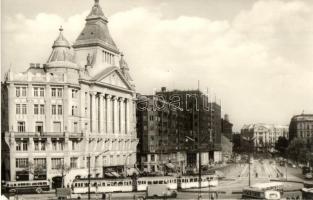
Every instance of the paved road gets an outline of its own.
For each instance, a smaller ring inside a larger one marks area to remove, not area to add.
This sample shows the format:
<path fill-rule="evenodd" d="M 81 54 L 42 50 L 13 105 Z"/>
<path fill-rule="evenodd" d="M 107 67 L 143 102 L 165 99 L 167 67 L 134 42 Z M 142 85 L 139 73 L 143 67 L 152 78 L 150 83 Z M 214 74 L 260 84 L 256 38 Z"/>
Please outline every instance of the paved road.
<path fill-rule="evenodd" d="M 204 188 L 201 189 L 201 192 L 203 199 L 209 199 L 210 193 L 219 192 L 218 197 L 222 199 L 239 199 L 241 195 L 242 188 L 247 187 L 249 182 L 249 164 L 233 164 L 222 168 L 221 170 L 224 174 L 226 178 L 220 181 L 218 187 Z M 256 160 L 250 165 L 251 184 L 259 183 L 263 183 L 270 182 L 270 179 L 277 179 L 284 180 L 286 176 L 282 176 L 284 168 L 279 167 L 268 160 L 265 160 L 262 162 Z M 177 199 L 197 199 L 199 193 L 199 189 L 189 189 L 188 191 L 180 192 L 179 191 Z M 134 199 L 134 195 L 144 195 L 144 193 L 112 193 L 112 199 Z M 43 194 L 39 195 L 33 194 L 35 195 L 23 195 L 24 199 L 42 199 L 40 200 L 56 199 L 54 194 Z M 288 180 L 303 180 L 299 177 L 299 173 L 301 173 L 301 169 L 287 169 L 288 175 Z M 302 188 L 304 184 L 285 182 L 284 185 L 284 189 L 285 191 L 293 189 L 294 190 L 298 190 Z M 286 197 L 293 197 L 301 195 L 299 191 L 295 191 L 293 192 L 285 192 L 284 195 Z M 96 196 L 95 194 L 92 194 L 92 199 L 100 199 L 100 195 Z M 86 195 L 83 197 L 87 197 Z"/>

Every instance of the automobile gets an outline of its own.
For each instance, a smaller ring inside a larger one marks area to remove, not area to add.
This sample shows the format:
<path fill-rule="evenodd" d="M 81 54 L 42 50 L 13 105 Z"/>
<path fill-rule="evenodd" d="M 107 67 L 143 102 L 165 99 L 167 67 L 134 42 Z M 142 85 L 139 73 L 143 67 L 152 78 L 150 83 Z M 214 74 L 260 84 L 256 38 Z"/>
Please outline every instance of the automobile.
<path fill-rule="evenodd" d="M 307 179 L 312 179 L 313 178 L 312 173 L 308 173 L 303 176 Z"/>
<path fill-rule="evenodd" d="M 146 193 L 146 198 L 176 198 L 177 196 L 177 191 L 173 190 L 171 190 L 166 186 L 168 185 L 157 184 L 159 185 L 148 185 Z"/>

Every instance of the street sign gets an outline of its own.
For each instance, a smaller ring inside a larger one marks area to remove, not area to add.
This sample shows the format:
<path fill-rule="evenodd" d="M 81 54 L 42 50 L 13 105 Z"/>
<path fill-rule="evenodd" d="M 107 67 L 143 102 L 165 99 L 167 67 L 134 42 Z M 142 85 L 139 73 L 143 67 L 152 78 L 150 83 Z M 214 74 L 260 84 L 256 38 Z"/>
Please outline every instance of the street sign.
<path fill-rule="evenodd" d="M 69 188 L 57 188 L 56 191 L 56 196 L 59 197 L 64 197 L 65 198 L 71 195 L 71 189 Z"/>

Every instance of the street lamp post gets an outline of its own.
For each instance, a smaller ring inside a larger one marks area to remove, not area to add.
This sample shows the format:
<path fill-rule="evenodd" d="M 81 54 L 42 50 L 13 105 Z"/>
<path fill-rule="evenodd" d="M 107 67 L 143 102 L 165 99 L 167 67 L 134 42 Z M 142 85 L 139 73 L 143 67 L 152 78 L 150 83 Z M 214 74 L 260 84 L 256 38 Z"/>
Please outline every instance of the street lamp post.
<path fill-rule="evenodd" d="M 257 138 L 253 137 L 250 137 L 248 138 L 242 137 L 249 142 L 249 147 L 248 162 L 249 162 L 248 165 L 249 169 L 249 173 L 248 178 L 249 176 L 248 182 L 250 188 L 251 184 L 251 146 L 252 142 Z"/>
<path fill-rule="evenodd" d="M 131 155 L 136 153 L 137 152 L 132 152 L 128 154 L 125 159 L 124 168 L 124 176 L 127 177 L 127 169 L 126 164 L 127 166 L 127 160 Z"/>
<path fill-rule="evenodd" d="M 91 164 L 90 160 L 91 162 L 91 157 L 90 152 L 87 158 L 88 160 L 88 200 L 92 199 L 91 198 L 90 194 L 92 193 L 90 191 L 91 187 L 90 185 L 91 181 Z M 102 152 L 95 156 L 96 157 L 100 156 L 100 155 L 105 153 L 109 151 L 110 150 L 106 150 Z"/>

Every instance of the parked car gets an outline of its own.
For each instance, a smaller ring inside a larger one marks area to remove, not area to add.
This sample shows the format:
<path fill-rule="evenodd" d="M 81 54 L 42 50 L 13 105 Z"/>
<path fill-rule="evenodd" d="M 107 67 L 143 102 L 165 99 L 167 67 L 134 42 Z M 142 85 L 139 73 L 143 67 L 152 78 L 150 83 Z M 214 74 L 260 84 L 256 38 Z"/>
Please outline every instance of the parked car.
<path fill-rule="evenodd" d="M 146 197 L 149 198 L 171 198 L 169 197 L 176 198 L 177 196 L 177 192 L 175 190 L 171 190 L 166 186 L 168 185 L 157 184 L 159 185 L 148 185 L 146 193 Z"/>

